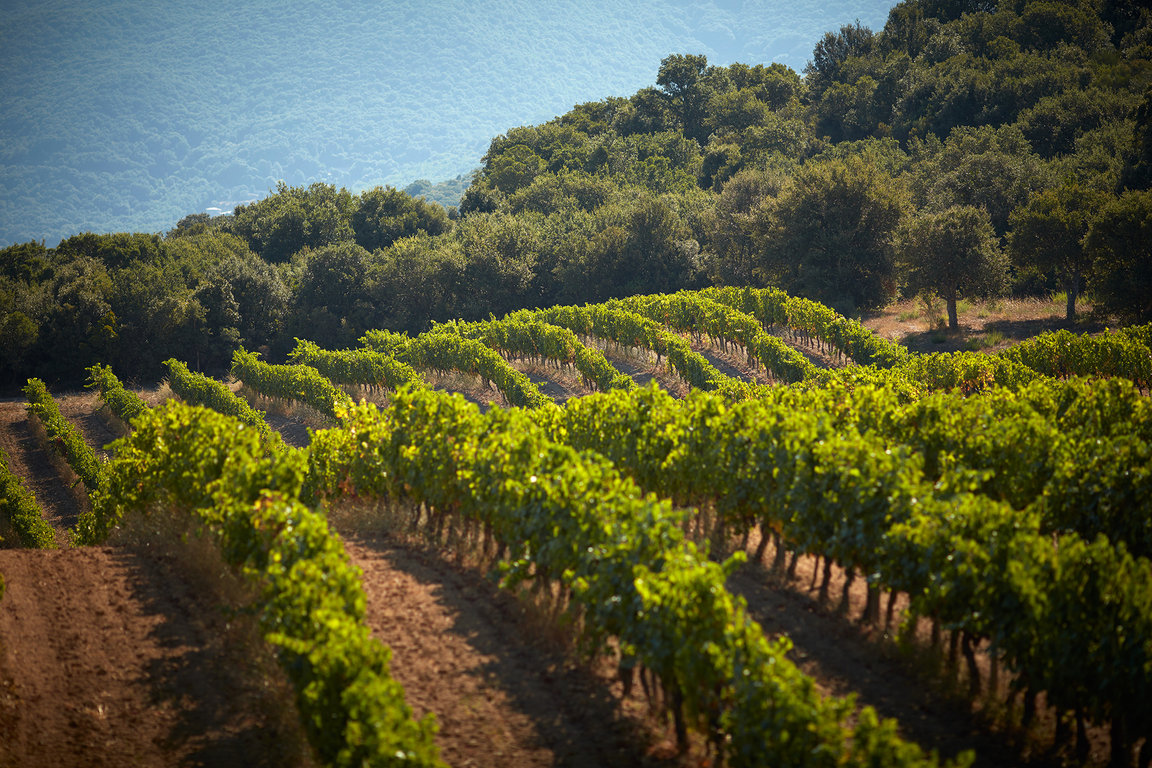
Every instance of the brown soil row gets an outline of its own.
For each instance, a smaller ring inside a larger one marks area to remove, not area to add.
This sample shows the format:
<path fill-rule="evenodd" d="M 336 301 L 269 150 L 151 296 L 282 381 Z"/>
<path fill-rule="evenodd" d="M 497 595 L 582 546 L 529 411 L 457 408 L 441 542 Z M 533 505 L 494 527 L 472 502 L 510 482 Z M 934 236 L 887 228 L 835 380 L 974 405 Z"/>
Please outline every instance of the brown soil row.
<path fill-rule="evenodd" d="M 0 604 L 0 766 L 67 765 L 71 766 L 282 765 L 295 763 L 282 722 L 266 704 L 266 693 L 246 675 L 245 661 L 236 651 L 247 646 L 231 629 L 226 615 L 203 594 L 189 588 L 169 558 L 110 547 L 50 551 L 0 550 L 0 571 L 6 580 L 6 592 Z"/>
<path fill-rule="evenodd" d="M 35 426 L 30 419 L 25 407 L 26 401 L 22 399 L 6 399 L 0 402 L 0 446 L 7 456 L 10 471 L 23 480 L 24 486 L 33 493 L 44 513 L 45 517 L 58 533 L 57 537 L 59 546 L 67 545 L 67 537 L 64 532 L 75 524 L 80 508 L 76 495 L 70 492 L 53 458 L 44 448 L 35 433 Z M 6 532 L 4 546 L 15 546 L 15 538 Z"/>
<path fill-rule="evenodd" d="M 8 594 L 0 604 L 0 765 L 75 764 L 261 764 L 259 755 L 276 754 L 276 765 L 306 759 L 272 699 L 266 665 L 257 664 L 261 682 L 252 682 L 251 638 L 230 637 L 228 618 L 216 598 L 193 586 L 171 552 L 153 553 L 136 546 L 55 552 L 0 551 L 0 572 L 8 581 Z M 378 532 L 349 537 L 347 551 L 363 572 L 372 632 L 393 648 L 393 669 L 416 713 L 435 712 L 441 727 L 438 743 L 452 765 L 657 765 L 675 763 L 669 734 L 651 722 L 638 699 L 624 701 L 610 671 L 574 664 L 520 600 L 501 592 L 476 571 L 454 565 L 446 554 Z M 757 565 L 744 567 L 730 586 L 748 600 L 752 614 L 770 634 L 787 633 L 797 645 L 792 658 L 830 694 L 858 693 L 858 701 L 899 720 L 904 736 L 947 755 L 976 747 L 980 766 L 1012 765 L 1020 761 L 1020 746 L 981 723 L 968 705 L 927 682 L 879 631 L 869 631 L 820 604 L 807 584 L 812 565 L 805 559 L 796 582 L 781 584 Z M 70 498 L 27 430 L 21 403 L 0 403 L 0 442 L 13 456 L 14 469 L 45 495 L 41 502 L 58 523 Z M 62 406 L 95 445 L 107 442 L 91 401 L 64 399 Z M 616 364 L 633 375 L 670 376 L 651 361 L 619 353 Z M 278 417 L 297 443 L 307 442 L 307 431 L 298 419 Z M 862 611 L 863 584 L 852 592 L 851 617 Z M 1058 756 L 1032 755 L 1036 765 L 1058 764 Z M 548 370 L 538 376 L 562 388 Z"/>
<path fill-rule="evenodd" d="M 0 571 L 8 587 L 0 605 L 0 765 L 286 765 L 309 762 L 277 674 L 252 627 L 222 608 L 212 577 L 202 578 L 195 571 L 214 568 L 216 555 L 199 544 L 163 544 L 176 539 L 141 535 L 115 546 L 53 551 L 0 550 Z M 385 537 L 369 536 L 348 543 L 349 554 L 363 570 L 372 632 L 393 647 L 393 667 L 417 716 L 434 711 L 440 723 L 439 745 L 448 763 L 461 766 L 628 765 L 638 766 L 680 764 L 659 757 L 669 746 L 648 738 L 635 719 L 621 715 L 610 677 L 596 677 L 526 630 L 524 606 L 475 572 L 456 568 L 419 547 L 407 547 Z M 38 447 L 31 435 L 21 437 L 22 403 L 5 403 L 3 438 L 18 460 L 13 469 L 48 492 L 62 490 L 48 459 L 30 463 Z M 111 438 L 95 414 L 95 400 L 60 398 L 62 409 L 96 446 Z M 49 510 L 72 499 L 65 490 L 56 503 L 47 494 L 40 502 Z M 279 417 L 291 431 L 304 429 L 298 420 Z"/>
<path fill-rule="evenodd" d="M 538 766 L 668 766 L 669 746 L 645 730 L 646 724 L 623 714 L 617 684 L 607 675 L 594 673 L 558 648 L 557 642 L 530 605 L 499 588 L 477 570 L 454 565 L 447 553 L 403 541 L 379 531 L 351 535 L 345 545 L 354 562 L 363 570 L 371 632 L 392 648 L 392 675 L 405 687 L 406 699 L 418 716 L 434 712 L 440 729 L 437 741 L 449 765 L 500 768 L 528 768 Z"/>

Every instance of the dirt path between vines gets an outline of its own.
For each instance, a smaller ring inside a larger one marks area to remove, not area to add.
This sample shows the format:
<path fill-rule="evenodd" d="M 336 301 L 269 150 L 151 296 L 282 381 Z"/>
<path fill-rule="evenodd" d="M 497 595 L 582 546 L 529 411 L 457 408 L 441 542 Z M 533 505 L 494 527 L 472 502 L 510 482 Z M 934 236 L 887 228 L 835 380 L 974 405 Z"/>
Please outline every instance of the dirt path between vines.
<path fill-rule="evenodd" d="M 382 532 L 349 534 L 344 543 L 354 563 L 363 570 L 369 621 L 373 634 L 392 648 L 392 674 L 404 687 L 407 701 L 417 715 L 434 712 L 440 729 L 437 740 L 443 757 L 451 766 L 485 768 L 652 766 L 675 764 L 659 754 L 670 752 L 670 744 L 650 743 L 642 724 L 620 713 L 618 683 L 578 666 L 556 649 L 555 638 L 534 624 L 519 601 L 474 570 L 456 566 L 441 552 L 409 544 Z"/>
<path fill-rule="evenodd" d="M 187 583 L 168 556 L 107 547 L 47 551 L 0 549 L 0 569 L 7 586 L 0 604 L 0 766 L 205 766 L 290 765 L 299 763 L 298 739 L 291 735 L 296 725 L 276 710 L 260 683 L 248 675 L 246 646 L 217 604 Z"/>
<path fill-rule="evenodd" d="M 57 546 L 64 546 L 68 543 L 65 531 L 75 525 L 80 509 L 77 495 L 69 491 L 68 485 L 48 451 L 44 449 L 34 432 L 34 427 L 26 410 L 26 399 L 9 398 L 0 401 L 0 446 L 7 456 L 10 471 L 23 480 L 24 487 L 31 491 L 42 508 L 45 518 L 57 532 Z M 1 546 L 12 546 L 16 543 L 11 531 L 5 530 L 6 541 Z"/>
<path fill-rule="evenodd" d="M 289 697 L 253 628 L 224 609 L 211 579 L 197 574 L 216 562 L 214 552 L 191 550 L 176 537 L 155 539 L 137 534 L 128 544 L 52 551 L 0 550 L 0 568 L 7 590 L 0 602 L 0 766 L 65 765 L 308 765 Z M 446 762 L 455 766 L 680 766 L 669 741 L 645 731 L 637 719 L 623 714 L 610 677 L 598 677 L 570 661 L 545 639 L 526 636 L 522 605 L 474 571 L 459 568 L 419 547 L 403 546 L 380 535 L 348 540 L 348 552 L 363 570 L 372 632 L 393 648 L 393 670 L 417 716 L 434 711 L 440 724 L 439 744 Z M 4 403 L 3 440 L 22 461 L 13 469 L 43 490 L 49 507 L 72 502 L 46 456 L 32 462 L 38 447 L 26 430 L 23 402 Z M 96 399 L 80 395 L 56 398 L 62 410 L 96 447 L 116 436 L 98 416 Z"/>
<path fill-rule="evenodd" d="M 278 765 L 304 761 L 291 711 L 286 716 L 267 674 L 249 635 L 167 550 L 151 551 L 138 545 L 43 552 L 0 550 L 0 570 L 8 584 L 0 604 L 0 765 Z M 346 538 L 349 554 L 364 572 L 369 624 L 375 635 L 393 648 L 393 672 L 417 715 L 434 711 L 440 724 L 439 744 L 446 760 L 454 766 L 656 766 L 677 764 L 668 733 L 654 730 L 638 700 L 620 701 L 620 688 L 607 669 L 594 674 L 565 658 L 550 632 L 531 620 L 520 603 L 473 570 L 455 565 L 444 552 L 377 533 L 364 533 Z M 946 755 L 976 747 L 982 767 L 1020 763 L 1018 750 L 977 723 L 965 707 L 952 704 L 865 631 L 814 600 L 803 565 L 800 580 L 778 587 L 760 566 L 747 566 L 737 573 L 730 587 L 747 598 L 753 615 L 770 634 L 787 633 L 796 645 L 792 658 L 830 695 L 858 691 L 860 703 L 872 705 L 885 717 L 897 717 L 906 737 Z M 0 402 L 0 443 L 57 526 L 74 514 L 74 501 L 29 431 L 22 400 Z M 91 444 L 102 445 L 114 435 L 95 414 L 96 399 L 83 395 L 62 397 L 61 409 L 80 426 Z M 857 584 L 851 615 L 859 615 L 861 584 Z"/>

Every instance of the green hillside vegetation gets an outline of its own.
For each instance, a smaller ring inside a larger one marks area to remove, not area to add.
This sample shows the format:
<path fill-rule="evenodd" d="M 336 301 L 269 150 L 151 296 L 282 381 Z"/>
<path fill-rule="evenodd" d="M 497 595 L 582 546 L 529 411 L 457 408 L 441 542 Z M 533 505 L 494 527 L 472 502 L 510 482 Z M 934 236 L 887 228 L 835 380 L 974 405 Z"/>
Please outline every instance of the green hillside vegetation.
<path fill-rule="evenodd" d="M 402 185 L 416 179 L 446 179 L 474 169 L 490 138 L 511 125 L 544 120 L 586 99 L 627 94 L 646 83 L 661 57 L 674 50 L 703 51 L 716 61 L 779 60 L 800 68 L 820 33 L 847 18 L 880 23 L 891 0 L 801 0 L 784 5 L 763 0 L 740 3 L 673 0 L 639 3 L 587 0 L 541 3 L 530 0 L 478 0 L 472 3 L 353 0 L 344 2 L 252 0 L 196 6 L 131 0 L 6 0 L 0 21 L 0 229 L 0 246 L 43 237 L 50 246 L 78 231 L 155 231 L 169 228 L 188 212 L 225 210 L 263 196 L 281 180 L 296 186 L 322 180 L 358 192 L 383 184 Z"/>
<path fill-rule="evenodd" d="M 1085 291 L 1099 316 L 1122 323 L 1152 320 L 1152 13 L 1132 0 L 1000 3 L 911 0 L 893 7 L 883 30 L 848 24 L 823 36 L 802 74 L 782 64 L 711 66 L 703 55 L 675 54 L 662 60 L 653 84 L 630 96 L 583 104 L 544 124 L 514 128 L 495 138 L 456 209 L 446 211 L 426 184 L 403 192 L 383 186 L 355 194 L 328 184 L 286 185 L 226 216 L 189 215 L 167 234 L 79 234 L 50 249 L 34 242 L 10 246 L 0 256 L 0 384 L 12 389 L 33 375 L 55 386 L 79 384 L 77 376 L 94 363 L 107 363 L 128 379 L 156 380 L 169 357 L 185 359 L 197 370 L 223 370 L 241 345 L 282 359 L 298 336 L 331 348 L 347 347 L 372 327 L 420 333 L 434 321 L 475 321 L 521 309 L 722 285 L 776 285 L 855 317 L 917 291 L 943 299 L 954 326 L 956 300 L 974 295 L 1066 292 L 1070 322 Z"/>

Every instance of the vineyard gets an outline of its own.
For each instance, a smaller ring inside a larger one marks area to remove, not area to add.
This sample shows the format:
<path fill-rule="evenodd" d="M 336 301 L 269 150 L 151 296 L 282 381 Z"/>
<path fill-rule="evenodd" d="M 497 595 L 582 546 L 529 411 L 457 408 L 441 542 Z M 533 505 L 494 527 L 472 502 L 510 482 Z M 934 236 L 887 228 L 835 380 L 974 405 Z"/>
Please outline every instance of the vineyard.
<path fill-rule="evenodd" d="M 36 756 L 36 738 L 18 718 L 20 694 L 6 637 L 37 595 L 20 576 L 37 571 L 29 550 L 63 547 L 111 559 L 131 540 L 135 567 L 167 580 L 175 563 L 218 563 L 224 580 L 197 592 L 182 581 L 179 613 L 196 617 L 186 637 L 232 637 L 212 622 L 246 628 L 256 667 L 290 705 L 278 709 L 250 678 L 222 677 L 201 687 L 246 691 L 228 711 L 250 726 L 223 762 L 248 763 L 277 733 L 274 763 L 338 765 L 580 765 L 881 766 L 1083 764 L 1148 767 L 1152 757 L 1152 325 L 1092 335 L 1050 332 L 997 353 L 915 354 L 820 304 L 773 289 L 711 289 L 439 324 L 419 336 L 371 330 L 351 349 L 327 349 L 301 338 L 282 366 L 237 350 L 228 380 L 211 378 L 172 358 L 161 390 L 142 399 L 103 365 L 88 370 L 94 406 L 104 412 L 108 434 L 93 439 L 36 378 L 24 388 L 29 436 L 53 459 L 68 512 L 50 514 L 26 460 L 0 462 L 3 515 L 0 596 L 0 765 Z M 428 586 L 492 616 L 464 648 L 439 622 Z M 503 690 L 447 666 L 482 647 L 486 669 L 547 684 Z M 805 661 L 807 646 L 866 646 L 872 655 L 833 674 Z M 943 736 L 917 722 L 917 694 L 946 699 L 957 729 Z M 864 689 L 871 665 L 891 671 L 895 707 Z M 311 426 L 303 439 L 282 426 L 301 417 Z M 43 572 L 65 567 L 58 553 L 44 553 Z M 142 635 L 155 615 L 123 624 Z M 163 765 L 142 746 L 133 761 Z M 133 608 L 111 605 L 101 610 L 131 617 Z"/>

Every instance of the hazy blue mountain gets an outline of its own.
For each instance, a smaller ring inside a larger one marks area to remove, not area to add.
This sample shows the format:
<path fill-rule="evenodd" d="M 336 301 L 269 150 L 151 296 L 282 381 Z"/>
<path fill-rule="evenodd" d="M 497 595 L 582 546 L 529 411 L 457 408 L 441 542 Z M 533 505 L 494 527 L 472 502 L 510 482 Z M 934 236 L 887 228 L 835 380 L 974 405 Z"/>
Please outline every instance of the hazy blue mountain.
<path fill-rule="evenodd" d="M 647 0 L 627 4 L 602 0 L 405 0 L 401 2 L 232 0 L 207 4 L 152 0 L 4 0 L 0 24 L 0 246 L 37 238 L 52 246 L 62 237 L 82 231 L 163 231 L 187 213 L 222 210 L 265 195 L 280 179 L 292 186 L 321 180 L 356 191 L 382 184 L 402 187 L 418 179 L 449 180 L 476 167 L 491 138 L 514 126 L 545 121 L 579 103 L 632 92 L 655 81 L 659 61 L 670 53 L 705 53 L 713 64 L 782 62 L 800 71 L 820 34 L 857 19 L 879 30 L 891 1 Z"/>

